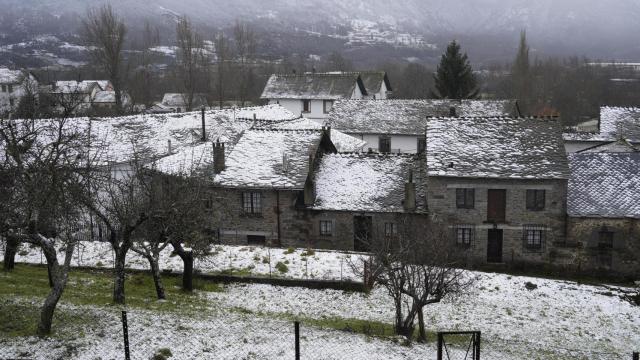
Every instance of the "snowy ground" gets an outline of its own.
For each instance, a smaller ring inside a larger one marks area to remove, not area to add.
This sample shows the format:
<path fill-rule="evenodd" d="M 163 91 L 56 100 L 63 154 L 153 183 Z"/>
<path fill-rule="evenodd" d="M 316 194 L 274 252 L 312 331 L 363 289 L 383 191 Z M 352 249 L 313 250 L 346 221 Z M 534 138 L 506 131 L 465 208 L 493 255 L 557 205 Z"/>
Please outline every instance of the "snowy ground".
<path fill-rule="evenodd" d="M 157 348 L 169 347 L 178 359 L 206 358 L 239 359 L 288 359 L 293 357 L 293 326 L 290 319 L 297 316 L 302 322 L 302 350 L 304 359 L 435 359 L 434 343 L 405 347 L 391 340 L 373 338 L 341 331 L 321 329 L 305 325 L 305 321 L 332 318 L 368 320 L 389 323 L 393 322 L 393 308 L 383 289 L 376 289 L 369 294 L 258 285 L 233 284 L 225 286 L 223 292 L 200 292 L 210 310 L 197 316 L 134 310 L 130 313 L 133 359 L 148 359 Z M 476 273 L 478 281 L 473 293 L 459 299 L 429 306 L 426 315 L 429 330 L 482 330 L 483 359 L 630 359 L 632 351 L 638 351 L 640 346 L 640 308 L 620 299 L 619 294 L 630 289 L 602 286 L 581 285 L 573 282 L 485 273 Z M 0 339 L 0 358 L 16 356 L 27 350 L 32 358 L 53 358 L 64 355 L 71 343 L 80 350 L 71 358 L 90 359 L 109 359 L 121 357 L 119 313 L 112 307 L 84 306 L 78 309 L 100 320 L 77 339 L 64 341 L 29 338 Z M 329 252 L 315 252 L 306 265 L 300 249 L 287 255 L 283 249 L 271 249 L 272 268 L 277 261 L 289 261 L 289 271 L 282 276 L 340 279 L 340 263 L 343 263 L 342 277 L 354 277 L 344 263 L 348 254 Z M 262 264 L 262 258 L 268 255 L 267 249 L 223 246 L 209 259 L 198 261 L 201 271 L 219 271 L 227 269 L 250 269 L 255 274 L 269 274 L 268 264 Z M 80 263 L 86 266 L 99 262 L 110 267 L 110 250 L 85 247 Z M 17 257 L 20 262 L 40 262 L 39 251 L 33 249 Z M 179 270 L 179 259 L 166 256 L 164 266 Z M 128 259 L 132 267 L 145 267 L 145 263 L 132 256 Z M 524 284 L 529 281 L 539 286 L 534 290 L 527 290 Z M 63 309 L 75 309 L 70 305 L 63 305 Z"/>

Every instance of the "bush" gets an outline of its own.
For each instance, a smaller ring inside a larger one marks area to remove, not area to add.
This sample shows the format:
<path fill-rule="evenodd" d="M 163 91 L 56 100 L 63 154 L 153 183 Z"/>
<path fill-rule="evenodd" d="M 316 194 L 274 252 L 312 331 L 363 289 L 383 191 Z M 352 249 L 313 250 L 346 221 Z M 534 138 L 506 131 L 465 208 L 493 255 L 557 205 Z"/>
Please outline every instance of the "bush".
<path fill-rule="evenodd" d="M 24 250 L 22 250 L 18 252 L 18 255 L 21 256 L 27 256 L 29 254 L 28 251 Z"/>
<path fill-rule="evenodd" d="M 308 249 L 302 253 L 301 256 L 304 257 L 313 256 L 315 255 L 315 251 L 312 249 Z"/>
<path fill-rule="evenodd" d="M 96 264 L 96 267 L 104 267 L 104 264 L 100 261 L 99 260 Z"/>
<path fill-rule="evenodd" d="M 290 247 L 288 248 L 286 249 L 288 250 L 285 250 L 284 254 L 291 254 L 295 252 L 295 248 L 291 247 Z"/>
<path fill-rule="evenodd" d="M 266 257 L 266 256 L 262 258 L 262 262 L 263 264 L 267 264 L 271 262 L 270 261 L 269 257 Z"/>
<path fill-rule="evenodd" d="M 288 266 L 282 262 L 278 262 L 275 266 L 275 267 L 279 272 L 284 273 L 288 272 Z"/>
<path fill-rule="evenodd" d="M 159 349 L 154 353 L 153 360 L 165 360 L 173 356 L 173 355 L 170 349 L 168 348 L 162 348 L 160 349 Z"/>

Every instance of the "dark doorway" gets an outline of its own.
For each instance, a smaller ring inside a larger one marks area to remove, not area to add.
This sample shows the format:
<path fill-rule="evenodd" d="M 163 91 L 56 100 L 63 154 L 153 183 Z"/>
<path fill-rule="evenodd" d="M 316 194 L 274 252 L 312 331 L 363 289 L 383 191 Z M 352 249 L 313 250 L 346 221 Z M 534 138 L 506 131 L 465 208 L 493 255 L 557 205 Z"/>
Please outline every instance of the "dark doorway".
<path fill-rule="evenodd" d="M 488 191 L 487 222 L 505 222 L 506 212 L 506 190 L 502 189 L 490 189 Z"/>
<path fill-rule="evenodd" d="M 503 243 L 503 229 L 488 229 L 487 256 L 487 262 L 492 263 L 502 263 Z"/>
<path fill-rule="evenodd" d="M 248 243 L 249 245 L 264 246 L 266 243 L 266 237 L 264 236 L 252 235 L 248 235 L 247 237 Z"/>
<path fill-rule="evenodd" d="M 364 252 L 370 251 L 370 244 L 372 240 L 372 217 L 368 216 L 354 216 L 354 250 Z"/>

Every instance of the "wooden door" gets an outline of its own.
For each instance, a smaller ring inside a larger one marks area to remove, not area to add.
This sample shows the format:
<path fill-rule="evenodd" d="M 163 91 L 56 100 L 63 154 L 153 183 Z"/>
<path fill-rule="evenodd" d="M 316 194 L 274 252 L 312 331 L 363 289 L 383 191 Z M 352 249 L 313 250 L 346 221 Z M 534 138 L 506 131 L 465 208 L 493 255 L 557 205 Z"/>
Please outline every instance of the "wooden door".
<path fill-rule="evenodd" d="M 502 263 L 503 241 L 503 229 L 488 229 L 487 256 L 487 262 L 492 263 Z"/>
<path fill-rule="evenodd" d="M 505 222 L 506 212 L 506 190 L 502 189 L 488 189 L 487 212 L 487 221 L 492 222 Z"/>
<path fill-rule="evenodd" d="M 360 251 L 365 252 L 370 251 L 370 246 L 372 239 L 372 217 L 368 216 L 354 216 L 354 251 Z"/>

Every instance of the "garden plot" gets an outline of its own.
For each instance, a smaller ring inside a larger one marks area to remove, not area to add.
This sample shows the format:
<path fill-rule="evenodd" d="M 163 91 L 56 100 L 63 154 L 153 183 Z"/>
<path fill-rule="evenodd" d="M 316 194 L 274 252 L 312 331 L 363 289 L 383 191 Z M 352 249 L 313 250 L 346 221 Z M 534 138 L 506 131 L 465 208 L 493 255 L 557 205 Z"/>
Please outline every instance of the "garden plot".
<path fill-rule="evenodd" d="M 208 255 L 196 258 L 194 268 L 203 273 L 215 273 L 226 272 L 234 274 L 268 276 L 302 279 L 348 280 L 359 280 L 358 276 L 354 274 L 349 264 L 355 262 L 362 254 L 318 250 L 270 248 L 263 247 L 212 245 Z M 112 268 L 114 263 L 114 254 L 109 243 L 103 242 L 83 242 L 76 251 L 71 266 L 84 266 Z M 16 258 L 16 262 L 22 263 L 43 264 L 45 260 L 40 249 L 23 244 Z M 182 261 L 178 256 L 172 255 L 171 245 L 161 253 L 160 268 L 164 270 L 182 271 Z M 127 254 L 127 267 L 134 269 L 148 269 L 148 262 L 141 256 L 131 251 Z M 64 253 L 59 251 L 59 261 L 63 261 Z"/>

